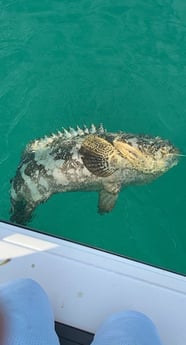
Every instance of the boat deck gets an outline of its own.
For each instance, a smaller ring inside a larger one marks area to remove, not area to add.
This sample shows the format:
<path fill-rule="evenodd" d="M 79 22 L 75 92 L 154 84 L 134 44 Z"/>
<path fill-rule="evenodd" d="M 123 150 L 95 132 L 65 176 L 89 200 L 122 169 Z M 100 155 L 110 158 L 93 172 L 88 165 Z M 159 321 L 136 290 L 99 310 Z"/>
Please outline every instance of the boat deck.
<path fill-rule="evenodd" d="M 5 264 L 1 266 L 0 285 L 10 280 L 29 277 L 39 283 L 47 293 L 56 319 L 60 324 L 56 323 L 56 329 L 62 345 L 90 345 L 94 335 L 79 330 L 88 330 L 94 333 L 106 317 L 117 311 L 132 309 L 143 312 L 153 320 L 159 331 L 161 339 L 165 345 L 186 344 L 185 312 L 186 308 L 186 277 L 121 257 L 116 255 L 41 233 L 2 222 L 0 222 L 0 262 L 5 261 Z M 65 326 L 69 324 L 79 329 Z"/>
<path fill-rule="evenodd" d="M 74 328 L 70 326 L 69 326 L 56 322 L 55 326 L 60 342 L 61 345 L 90 345 L 93 338 L 93 334 Z"/>

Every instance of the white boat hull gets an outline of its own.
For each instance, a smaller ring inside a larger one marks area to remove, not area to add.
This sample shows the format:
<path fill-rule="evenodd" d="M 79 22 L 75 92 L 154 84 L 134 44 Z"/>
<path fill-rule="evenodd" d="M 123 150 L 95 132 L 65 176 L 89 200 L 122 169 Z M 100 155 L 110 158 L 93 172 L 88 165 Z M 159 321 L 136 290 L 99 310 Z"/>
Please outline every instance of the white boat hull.
<path fill-rule="evenodd" d="M 16 278 L 23 277 L 33 278 L 41 284 L 48 294 L 55 312 L 55 320 L 91 332 L 95 331 L 103 320 L 109 315 L 118 311 L 131 309 L 143 312 L 149 316 L 157 326 L 162 340 L 165 345 L 182 345 L 186 343 L 186 329 L 185 325 L 186 315 L 186 277 L 159 269 L 98 250 L 64 240 L 0 222 L 0 260 L 12 259 L 0 267 L 0 283 Z"/>

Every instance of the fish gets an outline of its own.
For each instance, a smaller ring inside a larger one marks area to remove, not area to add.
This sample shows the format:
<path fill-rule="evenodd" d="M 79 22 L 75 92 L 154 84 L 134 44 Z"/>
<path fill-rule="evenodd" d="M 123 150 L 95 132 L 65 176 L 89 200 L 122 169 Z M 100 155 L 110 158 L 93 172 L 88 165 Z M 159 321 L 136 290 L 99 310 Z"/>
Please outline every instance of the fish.
<path fill-rule="evenodd" d="M 149 183 L 163 174 L 178 163 L 179 159 L 179 150 L 167 140 L 162 139 L 158 136 L 152 136 L 140 134 L 133 134 L 121 131 L 117 132 L 107 132 L 102 124 L 96 127 L 93 123 L 90 127 L 62 129 L 56 133 L 34 140 L 27 144 L 25 149 L 22 155 L 14 177 L 11 182 L 10 198 L 11 204 L 11 214 L 10 218 L 11 222 L 24 225 L 28 223 L 32 220 L 34 212 L 37 206 L 45 202 L 54 194 L 73 191 L 94 191 L 98 192 L 98 212 L 102 214 L 110 212 L 114 207 L 118 198 L 120 191 L 128 186 Z"/>

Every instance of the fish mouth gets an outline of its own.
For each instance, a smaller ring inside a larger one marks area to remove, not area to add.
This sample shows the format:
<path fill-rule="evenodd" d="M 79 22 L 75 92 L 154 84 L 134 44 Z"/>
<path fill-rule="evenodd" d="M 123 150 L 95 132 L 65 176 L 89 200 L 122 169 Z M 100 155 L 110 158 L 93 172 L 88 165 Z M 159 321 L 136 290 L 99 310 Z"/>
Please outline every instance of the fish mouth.
<path fill-rule="evenodd" d="M 170 154 L 178 156 L 181 156 L 183 154 L 181 152 L 177 147 L 171 146 L 169 153 Z"/>
<path fill-rule="evenodd" d="M 178 157 L 185 156 L 181 151 L 179 151 L 181 150 L 174 146 L 171 146 L 170 151 L 169 149 L 168 155 L 169 155 L 178 159 L 180 158 Z"/>
<path fill-rule="evenodd" d="M 179 161 L 181 156 L 185 156 L 182 154 L 181 154 L 180 150 L 177 148 L 173 147 L 167 155 L 167 163 L 166 161 L 167 169 L 168 169 L 178 164 Z"/>

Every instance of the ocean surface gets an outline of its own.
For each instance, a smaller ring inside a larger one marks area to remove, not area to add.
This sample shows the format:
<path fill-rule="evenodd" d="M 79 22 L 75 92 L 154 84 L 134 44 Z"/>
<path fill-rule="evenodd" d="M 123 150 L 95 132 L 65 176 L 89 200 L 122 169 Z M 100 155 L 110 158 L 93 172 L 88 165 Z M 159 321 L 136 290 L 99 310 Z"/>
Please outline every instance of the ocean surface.
<path fill-rule="evenodd" d="M 31 140 L 59 130 L 64 127 L 95 123 L 103 123 L 108 131 L 122 131 L 162 136 L 168 139 L 186 155 L 186 2 L 179 0 L 96 0 L 53 0 L 32 1 L 14 0 L 0 0 L 0 183 L 0 219 L 9 221 L 10 202 L 9 198 L 10 180 L 14 175 L 25 145 Z M 129 187 L 121 192 L 116 206 L 110 214 L 100 216 L 97 212 L 97 194 L 80 192 L 57 194 L 37 208 L 34 218 L 29 226 L 35 229 L 119 254 L 170 270 L 186 274 L 186 157 L 182 157 L 179 164 L 157 180 L 150 184 L 142 186 Z"/>

